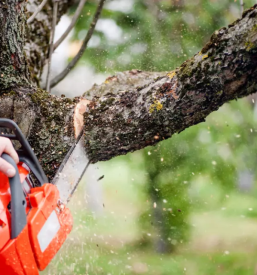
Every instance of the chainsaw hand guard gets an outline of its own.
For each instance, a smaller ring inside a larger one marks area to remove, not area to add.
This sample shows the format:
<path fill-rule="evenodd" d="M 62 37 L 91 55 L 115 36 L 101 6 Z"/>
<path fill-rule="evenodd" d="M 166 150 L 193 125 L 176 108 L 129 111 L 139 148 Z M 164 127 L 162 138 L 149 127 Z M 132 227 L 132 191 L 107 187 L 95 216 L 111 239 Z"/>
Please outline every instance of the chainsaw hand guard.
<path fill-rule="evenodd" d="M 37 179 L 40 184 L 41 187 L 43 184 L 48 182 L 48 180 L 38 160 L 30 146 L 28 142 L 19 128 L 17 124 L 13 121 L 9 119 L 1 118 L 0 121 L 0 128 L 8 129 L 10 131 L 14 133 L 12 134 L 4 134 L 0 132 L 0 136 L 8 138 L 12 140 L 18 140 L 21 145 L 21 147 L 17 152 L 19 156 L 20 161 L 26 163 L 30 168 L 34 175 Z"/>
<path fill-rule="evenodd" d="M 19 173 L 17 166 L 14 160 L 8 155 L 4 153 L 1 157 L 15 168 L 16 172 L 15 176 L 9 179 L 10 188 L 11 192 L 11 239 L 13 239 L 17 238 L 27 224 L 27 218 L 25 209 L 26 207 L 26 199 L 25 199 L 20 180 Z"/>
<path fill-rule="evenodd" d="M 19 128 L 13 121 L 6 119 L 0 119 L 0 128 L 8 129 L 8 131 L 0 129 L 0 135 L 20 142 L 21 148 L 17 151 L 20 162 L 16 165 L 15 161 L 7 154 L 2 154 L 2 158 L 13 166 L 16 171 L 16 175 L 10 179 L 0 171 L 0 265 L 1 269 L 0 274 L 17 275 L 39 275 L 39 271 L 44 270 L 59 250 L 72 229 L 73 222 L 71 214 L 68 208 L 60 202 L 60 196 L 58 187 L 48 181 L 31 147 Z M 31 174 L 37 179 L 40 186 L 34 183 Z"/>

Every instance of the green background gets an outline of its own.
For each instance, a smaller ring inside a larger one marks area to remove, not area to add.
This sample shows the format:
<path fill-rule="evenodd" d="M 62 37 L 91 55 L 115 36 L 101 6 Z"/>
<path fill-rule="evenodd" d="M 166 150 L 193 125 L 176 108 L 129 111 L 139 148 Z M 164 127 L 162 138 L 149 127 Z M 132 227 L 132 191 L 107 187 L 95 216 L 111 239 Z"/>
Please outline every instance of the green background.
<path fill-rule="evenodd" d="M 137 152 L 116 158 L 107 162 L 98 164 L 100 170 L 105 177 L 99 183 L 102 189 L 104 205 L 101 214 L 93 213 L 87 206 L 84 195 L 86 182 L 81 183 L 70 204 L 74 219 L 74 229 L 63 247 L 54 260 L 43 274 L 104 274 L 108 275 L 129 274 L 177 275 L 182 274 L 236 274 L 244 275 L 257 274 L 257 193 L 256 182 L 257 138 L 257 117 L 255 113 L 255 98 L 254 96 L 227 104 L 209 116 L 205 122 L 184 131 L 171 139 Z M 201 49 L 214 31 L 229 24 L 239 17 L 240 11 L 239 0 L 196 0 L 192 1 L 160 0 L 135 0 L 133 7 L 129 12 L 111 10 L 108 1 L 101 18 L 105 20 L 111 20 L 121 31 L 121 38 L 117 41 L 110 39 L 100 30 L 95 31 L 93 39 L 98 42 L 89 46 L 79 65 L 93 67 L 96 73 L 103 72 L 110 75 L 120 71 L 134 69 L 157 71 L 170 71 Z M 76 43 L 83 38 L 89 25 L 96 7 L 96 1 L 88 1 L 75 30 L 71 43 Z M 245 7 L 251 7 L 256 1 L 245 1 Z M 71 17 L 75 10 L 75 6 L 70 12 Z"/>

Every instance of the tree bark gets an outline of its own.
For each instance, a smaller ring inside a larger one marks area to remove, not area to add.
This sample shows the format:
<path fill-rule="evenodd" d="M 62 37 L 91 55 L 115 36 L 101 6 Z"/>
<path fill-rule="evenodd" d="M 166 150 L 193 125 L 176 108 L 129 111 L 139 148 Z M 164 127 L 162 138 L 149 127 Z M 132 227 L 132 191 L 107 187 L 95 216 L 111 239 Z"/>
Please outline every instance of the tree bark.
<path fill-rule="evenodd" d="M 52 177 L 66 153 L 74 142 L 76 136 L 74 128 L 73 115 L 75 111 L 75 105 L 79 99 L 70 100 L 65 98 L 58 98 L 47 93 L 37 88 L 35 84 L 34 77 L 30 74 L 37 70 L 37 64 L 31 59 L 31 55 L 27 60 L 25 51 L 29 51 L 24 45 L 28 42 L 26 16 L 26 5 L 25 1 L 13 0 L 4 2 L 0 3 L 0 22 L 1 26 L 0 31 L 0 87 L 0 117 L 10 118 L 16 121 L 28 139 L 39 158 L 43 166 L 50 178 Z M 36 36 L 30 36 L 29 40 L 35 37 L 35 41 L 30 41 L 30 53 L 36 49 L 37 40 Z M 67 8 L 67 2 L 64 6 L 65 0 L 60 1 L 60 11 L 66 12 Z M 46 57 L 44 54 L 44 47 L 40 48 L 41 52 L 42 63 Z M 46 32 L 41 33 L 47 44 L 48 39 Z M 47 18 L 46 14 L 41 21 L 41 25 L 47 22 Z M 35 20 L 31 34 L 40 20 Z"/>
<path fill-rule="evenodd" d="M 84 115 L 85 127 L 86 150 L 92 162 L 96 162 L 100 160 L 107 160 L 115 156 L 134 151 L 149 145 L 153 145 L 162 140 L 169 138 L 174 134 L 178 133 L 191 126 L 204 121 L 207 116 L 228 101 L 251 94 L 256 91 L 257 85 L 256 79 L 257 75 L 257 11 L 256 6 L 245 12 L 242 19 L 236 21 L 227 28 L 223 28 L 213 34 L 210 40 L 200 52 L 172 72 L 160 74 L 148 73 L 135 70 L 119 74 L 110 78 L 102 85 L 93 87 L 85 96 L 92 94 L 92 101 Z"/>
<path fill-rule="evenodd" d="M 12 87 L 17 86 L 30 86 L 29 81 L 29 74 L 24 53 L 23 45 L 25 38 L 25 12 L 24 14 L 25 7 L 24 3 L 20 2 L 16 0 L 9 0 L 11 1 L 2 2 L 0 5 L 1 12 L 0 15 L 0 81 L 0 90 L 5 90 Z"/>
<path fill-rule="evenodd" d="M 257 61 L 257 5 L 245 12 L 242 19 L 238 20 L 229 26 L 214 33 L 209 43 L 198 53 L 175 70 L 168 73 L 158 73 L 142 72 L 137 70 L 121 73 L 109 78 L 101 85 L 96 85 L 83 96 L 84 100 L 76 98 L 71 100 L 64 97 L 57 97 L 40 90 L 35 84 L 34 75 L 39 76 L 42 65 L 47 57 L 46 45 L 49 38 L 49 31 L 48 19 L 44 19 L 42 25 L 47 28 L 43 33 L 44 45 L 40 46 L 37 35 L 25 37 L 26 32 L 25 1 L 11 0 L 6 4 L 0 3 L 0 50 L 0 117 L 7 117 L 13 119 L 17 122 L 28 139 L 50 179 L 54 176 L 57 169 L 78 135 L 83 118 L 82 113 L 86 110 L 84 114 L 84 127 L 85 149 L 92 162 L 109 159 L 116 156 L 137 150 L 149 145 L 153 145 L 193 125 L 203 121 L 207 115 L 216 110 L 222 105 L 230 100 L 249 95 L 256 91 Z M 59 11 L 59 17 L 66 11 L 71 2 L 62 0 L 59 6 L 64 8 Z M 32 57 L 37 49 L 42 50 L 42 55 L 37 57 L 43 62 L 38 66 L 36 61 Z M 36 22 L 28 27 L 36 33 Z M 28 59 L 24 58 L 26 49 Z M 29 43 L 30 47 L 25 47 Z"/>

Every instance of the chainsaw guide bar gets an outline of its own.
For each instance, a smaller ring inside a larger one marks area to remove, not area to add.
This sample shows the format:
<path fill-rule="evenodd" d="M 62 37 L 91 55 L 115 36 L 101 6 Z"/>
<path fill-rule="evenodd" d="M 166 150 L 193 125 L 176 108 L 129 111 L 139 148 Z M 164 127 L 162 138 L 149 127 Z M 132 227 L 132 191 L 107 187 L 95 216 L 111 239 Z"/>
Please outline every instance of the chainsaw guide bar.
<path fill-rule="evenodd" d="M 60 198 L 63 204 L 67 204 L 69 201 L 72 195 L 76 189 L 81 179 L 89 166 L 90 162 L 85 152 L 84 145 L 83 134 L 81 134 L 77 142 L 70 150 L 60 166 L 52 182 L 58 189 L 60 194 Z"/>

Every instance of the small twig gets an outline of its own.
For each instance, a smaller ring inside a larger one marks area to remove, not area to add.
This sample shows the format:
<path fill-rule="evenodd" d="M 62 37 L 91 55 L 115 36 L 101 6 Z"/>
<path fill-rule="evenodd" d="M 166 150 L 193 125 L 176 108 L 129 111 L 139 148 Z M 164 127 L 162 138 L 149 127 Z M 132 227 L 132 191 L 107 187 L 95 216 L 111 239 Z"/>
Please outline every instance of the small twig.
<path fill-rule="evenodd" d="M 55 30 L 57 19 L 58 5 L 58 1 L 54 0 L 53 1 L 53 12 L 52 27 L 52 31 L 50 39 L 50 45 L 48 61 L 48 68 L 46 82 L 46 89 L 50 94 L 50 88 L 51 90 L 50 83 L 51 65 L 52 54 L 54 49 L 54 43 L 53 45 L 54 40 Z"/>
<path fill-rule="evenodd" d="M 38 6 L 36 10 L 27 21 L 27 24 L 29 24 L 34 20 L 37 15 L 42 9 L 44 7 L 48 0 L 43 0 L 39 6 Z"/>
<path fill-rule="evenodd" d="M 74 15 L 70 24 L 66 30 L 59 39 L 55 42 L 54 46 L 54 50 L 60 45 L 70 32 L 73 28 L 77 20 L 80 15 L 87 0 L 80 0 L 80 2 L 78 6 Z"/>
<path fill-rule="evenodd" d="M 240 9 L 242 15 L 244 11 L 244 1 L 242 0 L 240 0 Z"/>
<path fill-rule="evenodd" d="M 87 47 L 89 41 L 95 29 L 96 24 L 100 16 L 104 4 L 106 0 L 100 0 L 100 2 L 98 6 L 92 22 L 91 23 L 89 29 L 81 47 L 78 53 L 62 72 L 54 78 L 51 82 L 50 87 L 53 87 L 57 85 L 60 81 L 64 79 L 69 72 L 73 69 L 79 60 L 82 56 Z"/>

